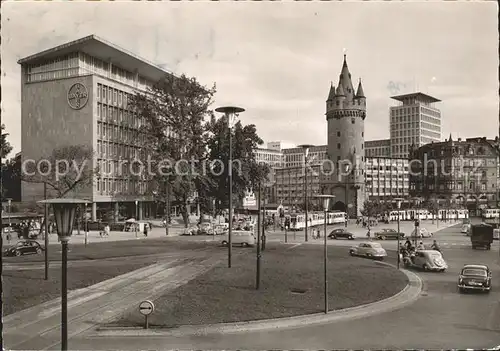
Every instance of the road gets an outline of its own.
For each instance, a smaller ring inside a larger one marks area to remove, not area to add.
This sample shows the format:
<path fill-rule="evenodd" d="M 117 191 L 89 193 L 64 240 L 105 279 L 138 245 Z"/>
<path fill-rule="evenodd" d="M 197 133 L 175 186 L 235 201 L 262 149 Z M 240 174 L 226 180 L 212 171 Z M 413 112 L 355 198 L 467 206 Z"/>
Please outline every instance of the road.
<path fill-rule="evenodd" d="M 421 296 L 415 303 L 395 311 L 360 319 L 323 325 L 281 330 L 261 331 L 257 333 L 202 335 L 198 336 L 170 337 L 165 336 L 157 337 L 100 337 L 91 333 L 77 335 L 70 340 L 71 349 L 119 349 L 123 350 L 176 348 L 181 349 L 349 349 L 411 349 L 490 348 L 500 344 L 500 287 L 499 243 L 495 243 L 491 251 L 473 250 L 467 245 L 469 238 L 459 232 L 459 227 L 445 229 L 434 236 L 441 242 L 446 241 L 449 245 L 443 251 L 450 268 L 444 273 L 419 272 L 424 284 L 424 290 Z M 468 263 L 480 263 L 489 265 L 493 272 L 493 289 L 490 294 L 459 294 L 456 287 L 458 274 L 462 266 Z M 396 246 L 388 241 L 383 242 L 383 246 Z"/>

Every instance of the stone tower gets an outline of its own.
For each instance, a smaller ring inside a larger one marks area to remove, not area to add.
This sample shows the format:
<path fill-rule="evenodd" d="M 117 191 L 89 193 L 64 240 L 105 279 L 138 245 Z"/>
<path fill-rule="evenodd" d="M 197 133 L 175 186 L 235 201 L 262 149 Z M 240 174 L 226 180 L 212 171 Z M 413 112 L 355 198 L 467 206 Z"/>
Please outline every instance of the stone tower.
<path fill-rule="evenodd" d="M 334 195 L 332 209 L 344 211 L 348 210 L 350 217 L 359 216 L 365 199 L 364 165 L 365 161 L 364 138 L 364 122 L 366 115 L 366 100 L 360 80 L 356 91 L 354 90 L 345 55 L 337 89 L 332 83 L 326 103 L 326 116 L 328 127 L 328 146 L 327 153 L 329 161 L 329 165 L 321 175 L 321 185 L 323 193 Z M 346 173 L 345 167 L 346 163 L 352 165 Z"/>

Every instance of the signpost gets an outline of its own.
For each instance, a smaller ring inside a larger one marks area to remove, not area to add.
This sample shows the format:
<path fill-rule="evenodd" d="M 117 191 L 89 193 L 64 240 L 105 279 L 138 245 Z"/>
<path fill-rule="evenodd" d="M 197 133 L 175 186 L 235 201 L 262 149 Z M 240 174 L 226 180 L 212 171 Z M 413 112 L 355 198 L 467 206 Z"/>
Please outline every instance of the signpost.
<path fill-rule="evenodd" d="M 145 316 L 145 324 L 144 328 L 147 329 L 148 329 L 148 316 L 153 313 L 154 309 L 154 303 L 148 300 L 144 300 L 146 301 L 142 301 L 139 306 L 139 312 L 143 315 Z"/>

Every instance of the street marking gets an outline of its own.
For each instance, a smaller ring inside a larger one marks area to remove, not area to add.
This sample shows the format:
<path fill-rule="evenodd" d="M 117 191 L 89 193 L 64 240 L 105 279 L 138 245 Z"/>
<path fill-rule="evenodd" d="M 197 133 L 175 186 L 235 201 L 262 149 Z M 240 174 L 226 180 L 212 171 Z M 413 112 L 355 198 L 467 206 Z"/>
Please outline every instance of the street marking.
<path fill-rule="evenodd" d="M 286 250 L 290 250 L 298 246 L 302 245 L 303 244 L 300 243 L 296 244 L 286 249 Z"/>
<path fill-rule="evenodd" d="M 151 314 L 154 310 L 154 305 L 151 301 L 147 300 L 144 301 L 139 304 L 139 309 L 140 313 L 146 316 Z"/>

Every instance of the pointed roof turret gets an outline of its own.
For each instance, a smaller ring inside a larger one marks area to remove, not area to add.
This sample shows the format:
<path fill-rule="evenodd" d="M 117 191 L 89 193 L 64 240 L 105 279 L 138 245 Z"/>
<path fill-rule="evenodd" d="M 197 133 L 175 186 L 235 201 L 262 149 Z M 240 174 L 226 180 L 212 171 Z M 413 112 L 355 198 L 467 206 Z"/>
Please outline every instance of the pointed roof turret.
<path fill-rule="evenodd" d="M 344 90 L 342 86 L 342 84 L 339 84 L 336 90 L 336 96 L 345 96 Z"/>
<path fill-rule="evenodd" d="M 327 101 L 332 101 L 334 99 L 335 95 L 335 88 L 333 84 L 333 82 L 331 82 L 331 85 Z"/>
<path fill-rule="evenodd" d="M 351 93 L 354 95 L 354 90 L 353 85 L 351 79 L 351 75 L 349 71 L 346 59 L 346 54 L 344 54 L 344 59 L 342 68 L 341 73 L 339 79 L 339 85 L 343 85 L 343 88 L 344 92 Z"/>
<path fill-rule="evenodd" d="M 450 135 L 448 141 L 450 142 L 454 141 L 452 139 L 452 135 L 450 131 Z"/>
<path fill-rule="evenodd" d="M 359 79 L 359 82 L 356 94 L 356 97 L 365 97 L 364 92 L 362 86 L 361 79 Z"/>

